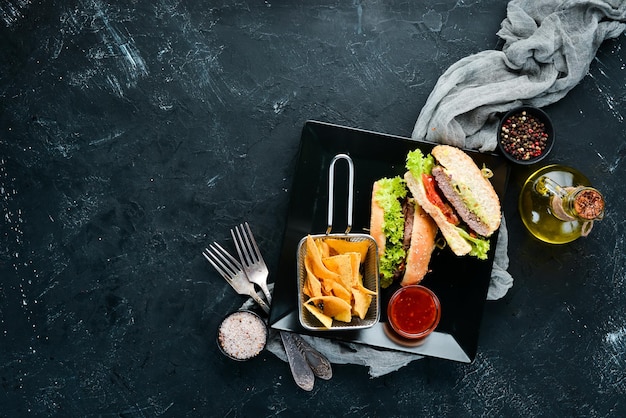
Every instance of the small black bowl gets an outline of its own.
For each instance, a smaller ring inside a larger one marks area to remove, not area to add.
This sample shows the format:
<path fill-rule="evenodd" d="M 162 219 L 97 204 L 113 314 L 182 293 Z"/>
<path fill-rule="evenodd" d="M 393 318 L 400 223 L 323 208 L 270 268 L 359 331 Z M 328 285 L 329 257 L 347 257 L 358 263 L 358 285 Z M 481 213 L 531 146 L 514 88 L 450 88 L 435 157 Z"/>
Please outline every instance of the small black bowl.
<path fill-rule="evenodd" d="M 497 138 L 497 145 L 500 151 L 507 159 L 516 164 L 529 165 L 536 163 L 544 159 L 549 153 L 554 145 L 555 139 L 554 127 L 550 118 L 543 110 L 532 106 L 523 106 L 508 111 L 502 118 L 498 127 Z"/>
<path fill-rule="evenodd" d="M 241 309 L 227 315 L 222 321 L 219 326 L 216 339 L 218 347 L 223 354 L 233 360 L 240 361 L 245 361 L 256 357 L 265 349 L 268 337 L 268 332 L 266 322 L 257 314 L 249 310 Z"/>

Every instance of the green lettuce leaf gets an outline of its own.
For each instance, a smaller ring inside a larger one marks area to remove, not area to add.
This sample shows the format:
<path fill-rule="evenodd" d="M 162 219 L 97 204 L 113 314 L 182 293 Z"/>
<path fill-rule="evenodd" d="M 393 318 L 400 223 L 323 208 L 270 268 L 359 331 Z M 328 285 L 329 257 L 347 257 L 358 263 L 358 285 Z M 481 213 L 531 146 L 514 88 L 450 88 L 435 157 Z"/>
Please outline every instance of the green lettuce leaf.
<path fill-rule="evenodd" d="M 383 209 L 384 215 L 382 228 L 386 239 L 385 252 L 379 261 L 379 269 L 381 276 L 381 287 L 386 288 L 393 282 L 393 274 L 399 264 L 405 260 L 406 253 L 402 246 L 404 231 L 404 217 L 402 210 L 401 201 L 407 196 L 407 190 L 405 182 L 401 177 L 397 176 L 393 178 L 384 178 L 378 181 L 379 186 L 378 190 L 374 198 L 377 204 Z"/>
<path fill-rule="evenodd" d="M 479 236 L 473 237 L 465 230 L 463 228 L 457 227 L 459 234 L 466 239 L 472 248 L 470 251 L 469 255 L 477 257 L 478 259 L 485 260 L 487 259 L 487 254 L 490 248 L 490 243 L 488 239 Z"/>
<path fill-rule="evenodd" d="M 411 173 L 415 178 L 416 180 L 421 181 L 422 174 L 430 175 L 434 164 L 434 157 L 429 153 L 426 157 L 419 148 L 408 153 L 406 159 L 406 167 Z"/>

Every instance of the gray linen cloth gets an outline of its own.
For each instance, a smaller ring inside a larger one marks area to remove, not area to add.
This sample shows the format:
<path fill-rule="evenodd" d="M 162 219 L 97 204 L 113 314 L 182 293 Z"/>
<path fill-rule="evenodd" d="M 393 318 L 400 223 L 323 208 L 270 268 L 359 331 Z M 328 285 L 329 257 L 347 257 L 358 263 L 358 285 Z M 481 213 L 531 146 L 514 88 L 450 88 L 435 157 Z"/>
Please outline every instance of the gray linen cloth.
<path fill-rule="evenodd" d="M 523 104 L 542 107 L 560 100 L 587 74 L 589 66 L 602 42 L 607 39 L 618 37 L 626 27 L 626 1 L 574 0 L 565 1 L 549 0 L 513 0 L 508 4 L 507 14 L 497 34 L 505 42 L 501 50 L 488 50 L 463 58 L 448 68 L 438 81 L 426 102 L 417 120 L 412 135 L 414 140 L 424 140 L 482 151 L 493 151 L 496 147 L 496 131 L 499 117 L 501 113 Z M 367 366 L 371 377 L 378 377 L 396 370 L 421 357 L 415 354 L 382 350 L 357 344 L 338 343 L 323 338 L 303 336 L 335 364 L 355 364 Z M 500 228 L 491 280 L 487 298 L 491 300 L 502 298 L 513 284 L 513 279 L 507 271 L 509 261 L 507 253 L 508 238 L 506 222 Z M 267 348 L 281 359 L 286 360 L 279 338 L 271 338 Z"/>

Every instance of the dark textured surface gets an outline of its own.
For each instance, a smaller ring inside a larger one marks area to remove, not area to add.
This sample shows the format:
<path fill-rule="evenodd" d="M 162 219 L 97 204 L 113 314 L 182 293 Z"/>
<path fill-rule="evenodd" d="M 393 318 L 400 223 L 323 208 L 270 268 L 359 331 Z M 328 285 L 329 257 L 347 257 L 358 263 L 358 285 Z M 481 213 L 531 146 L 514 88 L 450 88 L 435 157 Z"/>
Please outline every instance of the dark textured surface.
<path fill-rule="evenodd" d="M 2 210 L 0 253 L 0 416 L 190 416 L 307 415 L 380 416 L 384 415 L 523 416 L 547 415 L 622 416 L 626 413 L 625 166 L 626 39 L 605 41 L 583 82 L 558 103 L 547 108 L 559 138 L 548 160 L 579 167 L 608 198 L 607 219 L 596 225 L 590 237 L 565 246 L 541 245 L 526 233 L 517 214 L 516 197 L 528 169 L 514 168 L 504 204 L 509 225 L 511 268 L 516 283 L 504 299 L 486 304 L 477 359 L 470 365 L 431 359 L 416 361 L 394 373 L 372 380 L 362 366 L 335 366 L 333 380 L 318 382 L 310 394 L 295 387 L 286 364 L 267 352 L 251 363 L 234 363 L 221 356 L 213 340 L 219 319 L 242 302 L 202 258 L 200 251 L 208 242 L 229 240 L 229 229 L 244 219 L 252 223 L 271 270 L 276 269 L 300 133 L 305 120 L 313 119 L 408 137 L 419 112 L 440 74 L 459 58 L 499 45 L 496 34 L 506 9 L 506 1 L 334 2 L 205 2 L 132 2 L 0 0 L 0 198 Z"/>

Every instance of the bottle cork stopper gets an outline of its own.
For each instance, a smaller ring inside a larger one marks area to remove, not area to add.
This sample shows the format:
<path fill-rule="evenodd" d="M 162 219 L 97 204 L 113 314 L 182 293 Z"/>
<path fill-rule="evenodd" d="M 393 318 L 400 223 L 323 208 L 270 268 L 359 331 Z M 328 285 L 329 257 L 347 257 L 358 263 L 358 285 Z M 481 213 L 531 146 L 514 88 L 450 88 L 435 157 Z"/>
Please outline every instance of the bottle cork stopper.
<path fill-rule="evenodd" d="M 590 220 L 598 218 L 603 213 L 605 204 L 604 199 L 601 193 L 594 189 L 585 189 L 576 195 L 574 202 L 574 209 L 581 218 Z"/>

